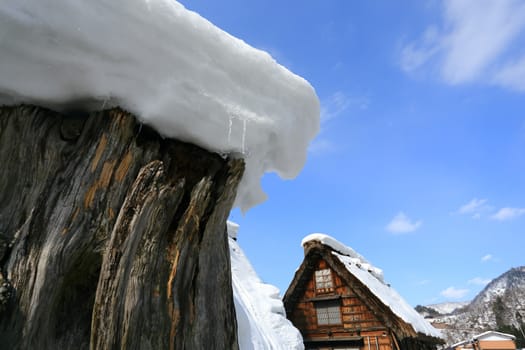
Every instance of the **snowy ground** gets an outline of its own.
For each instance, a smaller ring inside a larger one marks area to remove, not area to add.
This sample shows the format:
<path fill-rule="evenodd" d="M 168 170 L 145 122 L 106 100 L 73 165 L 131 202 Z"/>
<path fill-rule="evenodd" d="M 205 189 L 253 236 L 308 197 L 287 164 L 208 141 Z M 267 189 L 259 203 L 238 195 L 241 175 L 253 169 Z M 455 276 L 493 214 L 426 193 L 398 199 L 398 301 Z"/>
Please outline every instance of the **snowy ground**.
<path fill-rule="evenodd" d="M 228 34 L 174 0 L 96 0 L 86 1 L 64 0 L 3 0 L 0 7 L 0 104 L 33 103 L 61 110 L 72 108 L 101 109 L 118 105 L 132 112 L 163 135 L 190 142 L 220 153 L 234 153 L 246 159 L 247 169 L 238 191 L 236 205 L 246 209 L 266 199 L 258 181 L 264 172 L 274 171 L 284 178 L 294 178 L 304 165 L 308 145 L 319 130 L 319 100 L 310 84 L 281 66 L 269 55 Z"/>

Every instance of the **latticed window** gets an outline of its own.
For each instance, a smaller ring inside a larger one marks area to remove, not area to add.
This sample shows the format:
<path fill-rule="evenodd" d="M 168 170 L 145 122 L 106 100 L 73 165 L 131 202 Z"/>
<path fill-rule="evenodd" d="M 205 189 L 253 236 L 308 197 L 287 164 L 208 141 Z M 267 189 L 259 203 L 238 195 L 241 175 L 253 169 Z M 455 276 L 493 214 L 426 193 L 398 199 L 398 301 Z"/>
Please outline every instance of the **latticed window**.
<path fill-rule="evenodd" d="M 332 291 L 333 289 L 333 284 L 331 270 L 329 269 L 323 269 L 315 271 L 315 279 L 316 287 L 317 291 L 325 292 L 326 291 Z"/>
<path fill-rule="evenodd" d="M 318 325 L 326 325 L 341 324 L 340 302 L 337 300 L 334 301 L 324 301 L 316 303 L 316 307 L 317 319 Z"/>

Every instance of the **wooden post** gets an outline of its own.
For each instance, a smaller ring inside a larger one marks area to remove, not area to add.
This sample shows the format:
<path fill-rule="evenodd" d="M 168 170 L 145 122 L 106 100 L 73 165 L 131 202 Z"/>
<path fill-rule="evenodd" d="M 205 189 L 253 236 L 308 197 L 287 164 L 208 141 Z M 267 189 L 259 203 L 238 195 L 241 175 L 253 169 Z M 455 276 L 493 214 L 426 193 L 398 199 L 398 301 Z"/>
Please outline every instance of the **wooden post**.
<path fill-rule="evenodd" d="M 139 125 L 133 116 L 119 109 L 88 114 L 74 113 L 66 116 L 34 106 L 0 107 L 0 249 L 0 283 L 9 286 L 0 290 L 0 339 L 4 348 L 74 349 L 237 349 L 236 322 L 232 295 L 230 262 L 226 231 L 226 220 L 236 195 L 236 189 L 244 170 L 243 160 L 225 159 L 193 145 L 163 138 L 150 128 Z"/>

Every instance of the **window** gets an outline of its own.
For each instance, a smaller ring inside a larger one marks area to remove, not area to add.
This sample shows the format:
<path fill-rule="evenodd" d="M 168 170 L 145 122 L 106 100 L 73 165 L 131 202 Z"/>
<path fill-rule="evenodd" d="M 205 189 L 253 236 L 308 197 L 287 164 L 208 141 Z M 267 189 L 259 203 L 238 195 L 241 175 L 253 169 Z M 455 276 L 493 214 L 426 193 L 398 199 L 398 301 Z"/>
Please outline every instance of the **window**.
<path fill-rule="evenodd" d="M 315 271 L 315 278 L 316 288 L 318 292 L 324 292 L 333 291 L 333 283 L 332 279 L 331 270 L 329 269 L 323 269 Z"/>
<path fill-rule="evenodd" d="M 341 320 L 340 303 L 338 300 L 327 301 L 317 302 L 316 305 L 317 321 L 318 325 L 326 325 L 341 324 Z"/>

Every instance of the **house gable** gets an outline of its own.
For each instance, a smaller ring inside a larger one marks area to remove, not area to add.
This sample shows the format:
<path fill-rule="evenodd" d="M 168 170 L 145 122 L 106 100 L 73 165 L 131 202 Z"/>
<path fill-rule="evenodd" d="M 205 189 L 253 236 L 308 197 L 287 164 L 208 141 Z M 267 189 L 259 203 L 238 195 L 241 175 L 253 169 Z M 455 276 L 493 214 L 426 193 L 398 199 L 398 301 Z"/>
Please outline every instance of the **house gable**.
<path fill-rule="evenodd" d="M 366 287 L 354 277 L 342 275 L 347 272 L 342 264 L 335 259 L 330 251 L 311 250 L 294 278 L 295 290 L 289 289 L 285 297 L 285 305 L 288 317 L 301 332 L 307 346 L 328 346 L 333 343 L 342 346 L 361 348 L 371 346 L 380 349 L 395 349 L 391 330 L 393 322 L 386 322 L 377 315 L 385 314 L 386 310 L 379 310 L 380 305 L 377 300 L 370 300 L 371 296 L 366 296 Z M 326 305 L 336 305 L 339 316 L 339 322 L 331 323 L 319 319 L 321 311 Z M 323 280 L 319 289 L 320 275 L 316 276 L 316 271 L 326 271 L 330 271 L 331 284 L 326 285 Z"/>
<path fill-rule="evenodd" d="M 318 242 L 309 242 L 305 249 L 305 257 L 285 295 L 284 300 L 287 316 L 301 332 L 305 341 L 306 348 L 314 349 L 323 347 L 334 348 L 341 346 L 360 349 L 366 349 L 370 348 L 382 350 L 401 349 L 433 349 L 433 345 L 427 343 L 428 339 L 416 339 L 422 335 L 417 334 L 413 328 L 397 316 L 357 278 L 348 271 L 344 264 L 333 254 L 333 250 Z M 327 269 L 332 282 L 328 281 Z M 337 310 L 339 317 L 334 314 Z"/>
<path fill-rule="evenodd" d="M 307 329 L 316 329 L 323 326 L 322 323 L 319 327 L 319 321 L 315 312 L 317 306 L 336 301 L 339 303 L 341 316 L 339 326 L 346 330 L 358 332 L 363 329 L 376 328 L 374 329 L 384 328 L 383 324 L 374 314 L 367 305 L 355 292 L 354 288 L 362 288 L 359 286 L 348 285 L 324 258 L 320 257 L 313 266 L 314 268 L 310 270 L 302 292 L 298 295 L 293 309 L 289 310 L 292 317 L 300 322 L 303 321 Z M 327 288 L 324 283 L 319 287 L 319 278 L 316 279 L 316 271 L 329 271 L 332 287 Z"/>

